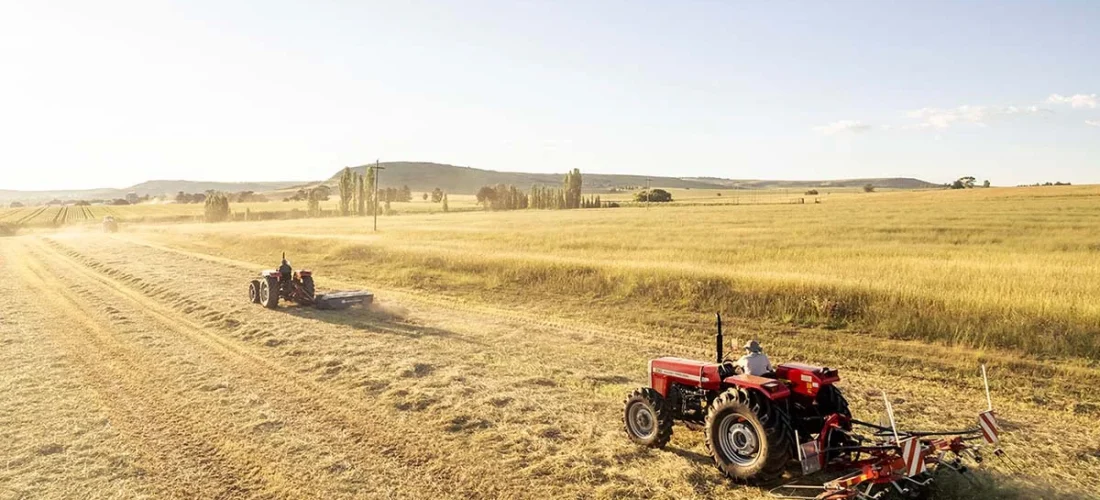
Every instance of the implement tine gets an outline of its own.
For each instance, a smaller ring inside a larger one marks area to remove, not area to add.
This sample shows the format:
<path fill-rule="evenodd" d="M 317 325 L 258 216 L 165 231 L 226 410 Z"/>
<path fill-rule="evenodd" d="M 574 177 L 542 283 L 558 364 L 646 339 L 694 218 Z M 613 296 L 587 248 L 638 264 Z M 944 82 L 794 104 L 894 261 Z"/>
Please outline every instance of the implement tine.
<path fill-rule="evenodd" d="M 1008 466 L 1011 471 L 1017 474 L 1023 474 L 1026 469 L 1009 455 L 999 448 L 994 451 L 993 455 L 1002 459 L 1003 463 Z"/>

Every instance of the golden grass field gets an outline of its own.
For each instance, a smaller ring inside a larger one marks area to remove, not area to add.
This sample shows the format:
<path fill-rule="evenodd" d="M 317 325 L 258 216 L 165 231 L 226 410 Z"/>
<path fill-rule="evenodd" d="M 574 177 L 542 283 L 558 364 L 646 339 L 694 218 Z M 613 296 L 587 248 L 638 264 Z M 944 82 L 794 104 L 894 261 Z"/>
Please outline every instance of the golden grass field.
<path fill-rule="evenodd" d="M 1023 470 L 992 457 L 970 481 L 944 476 L 934 498 L 1096 498 L 1100 489 L 1100 363 L 1100 187 L 1074 186 L 881 193 L 832 192 L 790 205 L 801 194 L 676 191 L 673 206 L 561 211 L 414 213 L 395 204 L 400 216 L 381 217 L 375 234 L 369 218 L 331 218 L 209 224 L 123 224 L 122 232 L 107 236 L 90 223 L 0 239 L 0 387 L 0 498 L 144 497 L 595 498 L 762 498 L 765 490 L 724 482 L 706 455 L 700 434 L 678 426 L 667 450 L 647 450 L 632 445 L 621 430 L 621 401 L 628 391 L 645 383 L 646 360 L 659 355 L 710 358 L 713 312 L 725 313 L 728 339 L 759 338 L 774 361 L 801 361 L 837 367 L 855 415 L 873 421 L 882 410 L 881 390 L 888 391 L 903 426 L 940 429 L 968 426 L 984 404 L 978 366 L 990 369 L 994 403 L 1008 434 L 1003 448 Z M 313 268 L 320 289 L 371 289 L 378 301 L 371 309 L 324 311 L 292 307 L 270 311 L 246 302 L 246 283 L 260 269 L 273 267 L 284 250 L 297 267 Z"/>

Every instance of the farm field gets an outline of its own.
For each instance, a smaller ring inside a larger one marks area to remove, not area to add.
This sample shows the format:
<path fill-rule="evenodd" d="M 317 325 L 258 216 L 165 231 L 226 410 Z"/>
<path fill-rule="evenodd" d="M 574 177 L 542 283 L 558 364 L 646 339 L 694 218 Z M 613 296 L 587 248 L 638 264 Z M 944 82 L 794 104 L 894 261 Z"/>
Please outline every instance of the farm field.
<path fill-rule="evenodd" d="M 33 206 L 14 208 L 0 208 L 0 223 L 30 228 L 75 225 L 99 222 L 105 216 L 109 215 L 124 223 L 163 223 L 202 222 L 204 204 L 142 203 L 136 205 L 54 206 Z M 801 190 L 784 189 L 762 190 L 708 189 L 668 189 L 674 196 L 673 206 L 717 205 L 755 205 L 807 203 L 856 194 L 861 190 L 849 188 L 822 189 L 820 195 L 805 195 Z M 255 220 L 304 218 L 308 205 L 303 201 L 269 201 L 261 202 L 231 203 L 234 219 L 245 220 L 250 214 Z M 436 213 L 443 212 L 441 205 L 421 198 L 424 193 L 416 192 L 411 202 L 392 202 L 391 209 L 397 215 Z M 449 212 L 460 212 L 482 210 L 475 196 L 466 194 L 449 194 Z M 612 201 L 627 205 L 638 205 L 633 199 L 633 191 L 611 193 L 584 193 L 589 197 L 600 196 L 602 201 Z M 319 204 L 325 217 L 337 216 L 339 208 L 338 196 Z"/>
<path fill-rule="evenodd" d="M 104 205 L 86 206 L 37 206 L 14 208 L 0 208 L 0 222 L 30 228 L 68 226 L 100 222 L 104 216 L 109 215 L 124 223 L 173 223 L 202 221 L 204 207 L 203 203 L 187 204 L 165 204 L 144 203 L 135 205 L 108 206 Z M 275 218 L 279 219 L 304 217 L 307 207 L 305 202 L 289 201 L 233 203 L 232 208 L 235 217 L 243 220 L 247 211 L 257 219 Z M 440 204 L 417 199 L 411 202 L 394 202 L 391 207 L 399 214 L 412 213 L 442 212 Z M 473 195 L 451 195 L 448 208 L 454 212 L 471 210 L 479 208 Z M 326 216 L 334 216 L 338 211 L 338 199 L 334 198 L 330 201 L 322 202 L 321 207 Z"/>
<path fill-rule="evenodd" d="M 714 311 L 728 318 L 727 339 L 759 338 L 774 361 L 801 361 L 837 367 L 854 413 L 872 421 L 882 412 L 881 389 L 889 391 L 900 421 L 911 427 L 939 429 L 969 426 L 984 403 L 978 366 L 985 362 L 992 377 L 994 403 L 1009 434 L 1004 446 L 1021 471 L 993 457 L 971 482 L 944 476 L 935 498 L 1094 498 L 1100 490 L 1100 398 L 1094 389 L 1100 382 L 1100 187 L 1075 187 L 831 194 L 819 204 L 709 202 L 713 193 L 675 193 L 677 205 L 593 210 L 413 214 L 379 218 L 380 233 L 372 233 L 370 219 L 332 218 L 210 224 L 128 224 L 120 234 L 104 235 L 91 228 L 0 239 L 0 315 L 0 428 L 1 498 L 152 497 L 765 498 L 764 490 L 721 481 L 698 434 L 677 426 L 669 449 L 638 449 L 621 430 L 622 398 L 645 381 L 647 360 L 662 354 L 704 359 L 711 355 Z M 245 284 L 260 269 L 274 267 L 283 250 L 296 266 L 314 269 L 320 289 L 371 289 L 378 306 L 340 312 L 287 307 L 272 312 L 246 302 Z"/>

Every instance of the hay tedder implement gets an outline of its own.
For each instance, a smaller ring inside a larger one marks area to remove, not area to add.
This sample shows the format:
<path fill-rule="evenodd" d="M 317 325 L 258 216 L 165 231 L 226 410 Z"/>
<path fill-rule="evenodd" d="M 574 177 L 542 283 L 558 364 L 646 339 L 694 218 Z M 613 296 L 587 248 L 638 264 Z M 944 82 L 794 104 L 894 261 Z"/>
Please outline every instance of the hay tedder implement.
<path fill-rule="evenodd" d="M 251 281 L 249 287 L 249 298 L 251 302 L 261 304 L 270 309 L 277 308 L 280 299 L 320 309 L 344 309 L 358 304 L 369 305 L 373 300 L 373 294 L 366 291 L 347 291 L 316 294 L 312 273 L 308 270 L 294 271 L 284 253 L 281 264 L 278 269 L 261 271 L 261 279 Z"/>
<path fill-rule="evenodd" d="M 977 427 L 951 432 L 899 431 L 888 398 L 882 394 L 888 420 L 877 425 L 852 418 L 846 399 L 834 384 L 840 380 L 837 370 L 794 363 L 779 364 L 773 368 L 756 340 L 746 344 L 747 354 L 735 362 L 724 359 L 721 317 L 717 316 L 716 357 L 714 363 L 662 356 L 649 362 L 650 386 L 637 389 L 626 398 L 623 419 L 629 439 L 644 446 L 664 447 L 670 439 L 674 420 L 685 423 L 691 429 L 703 428 L 705 446 L 720 472 L 730 479 L 751 483 L 771 483 L 797 464 L 803 478 L 771 489 L 773 497 L 812 500 L 873 500 L 890 497 L 923 498 L 938 471 L 946 469 L 960 473 L 983 461 L 980 441 L 996 447 L 1000 431 L 992 407 L 984 365 L 981 370 L 986 389 L 988 409 L 978 414 Z M 809 484 L 804 482 L 815 478 L 828 478 Z M 993 455 L 1005 456 L 996 448 Z"/>

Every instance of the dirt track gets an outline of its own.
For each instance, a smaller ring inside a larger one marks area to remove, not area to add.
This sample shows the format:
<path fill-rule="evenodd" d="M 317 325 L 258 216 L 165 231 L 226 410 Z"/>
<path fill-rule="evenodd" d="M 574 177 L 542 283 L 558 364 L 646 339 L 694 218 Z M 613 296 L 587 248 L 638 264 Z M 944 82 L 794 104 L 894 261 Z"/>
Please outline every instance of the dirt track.
<path fill-rule="evenodd" d="M 336 313 L 288 307 L 272 312 L 246 302 L 243 291 L 256 265 L 183 252 L 135 240 L 94 236 L 14 237 L 0 242 L 0 304 L 0 358 L 6 378 L 0 389 L 0 437 L 13 444 L 0 452 L 0 497 L 206 497 L 581 497 L 588 496 L 756 498 L 762 491 L 720 482 L 695 435 L 679 430 L 669 451 L 641 450 L 629 444 L 619 429 L 620 400 L 627 387 L 640 384 L 646 358 L 661 354 L 704 355 L 706 349 L 659 340 L 641 341 L 633 334 L 497 308 L 457 303 L 395 290 L 381 294 L 381 308 Z M 1053 461 L 1100 439 L 1082 420 L 1067 449 L 1046 450 Z M 1091 478 L 1070 478 L 1070 491 L 1085 492 Z M 1029 415 L 1027 423 L 1050 415 Z"/>

